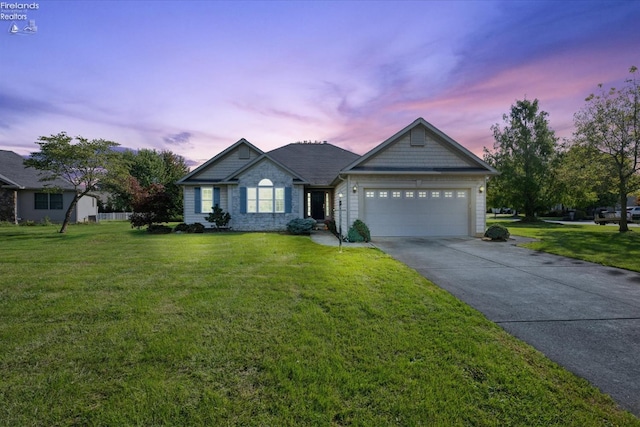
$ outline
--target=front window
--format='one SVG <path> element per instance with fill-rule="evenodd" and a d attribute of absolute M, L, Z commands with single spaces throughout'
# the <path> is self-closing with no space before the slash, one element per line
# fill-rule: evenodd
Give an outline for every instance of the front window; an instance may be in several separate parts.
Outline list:
<path fill-rule="evenodd" d="M 247 213 L 285 213 L 285 191 L 284 187 L 275 187 L 270 179 L 263 179 L 259 182 L 258 187 L 247 187 Z"/>
<path fill-rule="evenodd" d="M 213 191 L 213 187 L 201 187 L 201 211 L 199 212 L 206 213 L 211 213 L 212 211 L 214 200 Z"/>

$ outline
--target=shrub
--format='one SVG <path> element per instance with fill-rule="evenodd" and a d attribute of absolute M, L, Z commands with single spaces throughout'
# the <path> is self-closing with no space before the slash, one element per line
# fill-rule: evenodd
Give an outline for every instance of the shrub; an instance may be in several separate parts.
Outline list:
<path fill-rule="evenodd" d="M 507 228 L 501 225 L 497 224 L 492 224 L 486 231 L 484 235 L 485 237 L 490 239 L 493 241 L 505 241 L 509 239 L 510 234 Z"/>
<path fill-rule="evenodd" d="M 180 223 L 182 224 L 178 224 L 174 229 L 174 232 L 184 232 L 189 233 L 190 231 L 190 227 L 189 225 L 185 223 Z"/>
<path fill-rule="evenodd" d="M 370 232 L 367 225 L 363 221 L 356 219 L 349 230 L 347 234 L 347 240 L 351 242 L 368 242 L 371 240 L 370 236 Z"/>
<path fill-rule="evenodd" d="M 223 211 L 218 205 L 214 205 L 212 213 L 211 211 L 205 219 L 206 221 L 215 224 L 216 228 L 226 227 L 231 219 L 230 213 Z"/>
<path fill-rule="evenodd" d="M 361 235 L 355 227 L 351 227 L 348 232 L 347 235 L 347 241 L 356 243 L 357 242 L 363 242 L 364 240 L 363 236 Z"/>
<path fill-rule="evenodd" d="M 153 213 L 147 212 L 135 212 L 130 215 L 129 220 L 132 228 L 134 227 L 139 229 L 144 226 L 150 226 L 154 222 L 155 216 Z"/>
<path fill-rule="evenodd" d="M 166 234 L 171 233 L 172 229 L 171 227 L 159 224 L 150 224 L 147 230 L 149 233 L 156 234 Z"/>
<path fill-rule="evenodd" d="M 199 233 L 204 233 L 205 227 L 203 224 L 199 223 L 195 223 L 191 225 L 190 226 L 190 231 L 188 232 Z"/>
<path fill-rule="evenodd" d="M 297 218 L 292 220 L 287 223 L 287 229 L 290 233 L 295 235 L 310 234 L 311 231 L 316 224 L 316 220 L 309 218 L 301 219 L 303 218 Z"/>

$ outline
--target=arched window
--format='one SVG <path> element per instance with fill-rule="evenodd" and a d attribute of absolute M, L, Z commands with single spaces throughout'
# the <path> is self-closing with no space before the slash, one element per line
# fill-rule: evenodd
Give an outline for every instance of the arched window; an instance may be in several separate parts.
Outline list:
<path fill-rule="evenodd" d="M 247 213 L 285 213 L 285 191 L 284 187 L 275 187 L 271 180 L 266 178 L 259 181 L 258 187 L 247 187 Z"/>

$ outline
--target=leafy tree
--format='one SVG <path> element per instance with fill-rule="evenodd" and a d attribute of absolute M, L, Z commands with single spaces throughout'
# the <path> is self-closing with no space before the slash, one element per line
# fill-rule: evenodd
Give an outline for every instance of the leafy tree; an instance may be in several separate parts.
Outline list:
<path fill-rule="evenodd" d="M 41 136 L 37 143 L 40 147 L 40 151 L 31 153 L 30 157 L 24 162 L 25 166 L 37 169 L 45 173 L 41 181 L 53 181 L 61 177 L 74 187 L 75 192 L 74 197 L 66 212 L 61 228 L 59 233 L 65 233 L 73 211 L 81 197 L 97 190 L 99 185 L 106 177 L 110 165 L 116 162 L 113 149 L 120 144 L 102 139 L 90 140 L 79 136 L 75 138 L 76 144 L 71 142 L 75 139 L 62 132 L 48 137 Z"/>
<path fill-rule="evenodd" d="M 559 197 L 558 201 L 564 205 L 581 209 L 596 206 L 610 206 L 615 204 L 617 197 L 611 190 L 609 173 L 602 153 L 585 146 L 568 144 L 563 147 L 563 151 L 559 153 L 553 186 L 554 191 Z"/>
<path fill-rule="evenodd" d="M 161 151 L 142 149 L 137 151 L 127 150 L 120 154 L 124 165 L 123 170 L 114 171 L 113 184 L 105 189 L 111 193 L 110 204 L 120 210 L 133 210 L 134 189 L 130 184 L 133 177 L 141 187 L 148 188 L 155 184 L 161 184 L 163 189 L 166 194 L 167 208 L 172 218 L 181 217 L 183 204 L 181 188 L 176 183 L 180 178 L 187 174 L 189 170 L 183 157 L 166 150 Z"/>
<path fill-rule="evenodd" d="M 537 98 L 533 102 L 524 99 L 511 106 L 510 114 L 503 115 L 504 129 L 497 124 L 491 127 L 495 140 L 492 152 L 484 147 L 484 160 L 502 173 L 492 178 L 488 190 L 499 194 L 490 196 L 495 200 L 524 212 L 526 221 L 534 221 L 537 211 L 547 208 L 553 201 L 550 184 L 553 180 L 553 163 L 557 148 L 557 139 L 547 120 L 548 113 L 539 110 Z"/>
<path fill-rule="evenodd" d="M 600 92 L 586 98 L 587 105 L 574 116 L 575 131 L 574 138 L 575 144 L 594 150 L 602 154 L 601 158 L 608 171 L 607 175 L 612 185 L 616 188 L 622 213 L 626 211 L 628 195 L 640 187 L 640 85 L 635 76 L 637 69 L 634 65 L 630 70 L 631 77 L 625 81 L 625 86 L 621 89 L 612 88 L 608 91 L 604 90 L 602 84 L 598 85 Z M 629 231 L 626 215 L 622 215 L 619 228 L 620 233 Z"/>

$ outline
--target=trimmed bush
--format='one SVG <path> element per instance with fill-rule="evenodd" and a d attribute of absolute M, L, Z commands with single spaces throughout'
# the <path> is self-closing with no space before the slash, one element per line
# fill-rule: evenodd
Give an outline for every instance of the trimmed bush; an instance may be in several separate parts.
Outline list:
<path fill-rule="evenodd" d="M 351 227 L 348 232 L 347 235 L 347 241 L 355 243 L 360 242 L 364 242 L 364 238 L 363 237 L 358 231 L 355 227 Z"/>
<path fill-rule="evenodd" d="M 151 224 L 150 226 L 149 224 L 147 231 L 152 234 L 166 234 L 171 233 L 172 229 L 171 227 L 159 224 Z"/>
<path fill-rule="evenodd" d="M 367 225 L 363 221 L 356 219 L 349 230 L 347 234 L 347 240 L 351 242 L 368 242 L 371 240 L 370 236 L 370 232 Z"/>
<path fill-rule="evenodd" d="M 507 228 L 501 225 L 497 224 L 493 224 L 485 231 L 484 237 L 491 239 L 493 241 L 507 241 L 510 236 L 510 234 Z"/>
<path fill-rule="evenodd" d="M 189 225 L 185 223 L 180 223 L 182 224 L 178 224 L 174 229 L 174 232 L 182 232 L 189 233 L 190 231 L 190 227 Z"/>
<path fill-rule="evenodd" d="M 203 224 L 199 223 L 195 223 L 191 225 L 190 226 L 190 232 L 197 233 L 204 233 L 205 227 Z"/>
<path fill-rule="evenodd" d="M 292 234 L 297 235 L 310 234 L 311 231 L 316 224 L 316 220 L 309 218 L 304 219 L 300 218 L 297 218 L 292 220 L 287 223 L 287 230 Z"/>

